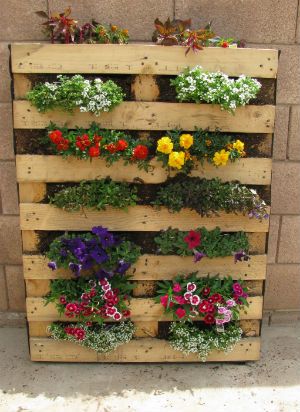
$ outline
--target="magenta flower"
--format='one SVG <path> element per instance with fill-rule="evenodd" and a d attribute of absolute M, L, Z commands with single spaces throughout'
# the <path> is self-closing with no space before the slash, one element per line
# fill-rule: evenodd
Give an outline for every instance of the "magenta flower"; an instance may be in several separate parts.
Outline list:
<path fill-rule="evenodd" d="M 196 263 L 200 261 L 202 261 L 200 260 L 204 257 L 206 257 L 206 253 L 205 255 L 204 253 L 200 251 L 194 250 L 194 262 Z"/>
<path fill-rule="evenodd" d="M 242 296 L 243 294 L 243 289 L 241 285 L 237 282 L 233 284 L 233 291 L 235 292 L 236 296 Z"/>
<path fill-rule="evenodd" d="M 176 293 L 181 291 L 182 289 L 179 283 L 175 283 L 173 286 L 173 291 L 176 292 Z"/>

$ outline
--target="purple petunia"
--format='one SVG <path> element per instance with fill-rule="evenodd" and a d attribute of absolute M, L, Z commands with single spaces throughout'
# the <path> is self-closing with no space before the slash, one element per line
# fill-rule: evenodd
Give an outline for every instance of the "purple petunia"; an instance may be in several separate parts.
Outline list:
<path fill-rule="evenodd" d="M 102 227 L 103 226 L 99 226 L 97 227 L 93 227 L 92 229 L 92 233 L 96 235 L 99 239 L 103 248 L 106 248 L 114 246 L 116 242 L 115 241 L 113 234 L 108 231 L 107 229 Z"/>
<path fill-rule="evenodd" d="M 201 261 L 201 260 L 204 256 L 205 258 L 206 256 L 207 255 L 202 252 L 195 250 L 194 251 L 194 261 L 195 263 Z"/>
<path fill-rule="evenodd" d="M 92 259 L 98 264 L 101 264 L 107 261 L 108 260 L 108 256 L 106 252 L 102 249 L 98 247 L 97 249 L 91 250 L 89 254 Z"/>
<path fill-rule="evenodd" d="M 53 271 L 57 269 L 57 267 L 56 262 L 52 261 L 53 262 L 49 262 L 47 266 Z"/>
<path fill-rule="evenodd" d="M 79 276 L 80 272 L 82 268 L 82 265 L 77 264 L 72 262 L 70 262 L 69 265 L 69 269 L 77 276 Z"/>
<path fill-rule="evenodd" d="M 114 276 L 114 272 L 113 271 L 109 271 L 102 269 L 101 269 L 95 273 L 96 278 L 100 280 L 104 279 L 108 279 L 113 277 Z"/>
<path fill-rule="evenodd" d="M 122 275 L 130 268 L 131 264 L 127 262 L 126 262 L 122 259 L 123 260 L 119 260 L 117 270 L 116 268 L 116 273 L 120 274 L 121 275 Z"/>
<path fill-rule="evenodd" d="M 241 250 L 237 252 L 234 252 L 234 262 L 237 263 L 239 261 L 247 261 L 251 258 L 250 257 L 244 250 Z"/>

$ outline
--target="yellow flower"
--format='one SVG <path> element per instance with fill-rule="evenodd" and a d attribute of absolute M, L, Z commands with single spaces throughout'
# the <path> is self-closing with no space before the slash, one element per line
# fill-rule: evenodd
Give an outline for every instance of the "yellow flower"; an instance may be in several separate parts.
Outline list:
<path fill-rule="evenodd" d="M 184 148 L 185 149 L 189 149 L 193 144 L 193 136 L 189 134 L 182 134 L 180 137 L 180 146 Z"/>
<path fill-rule="evenodd" d="M 244 143 L 242 141 L 238 140 L 236 140 L 233 144 L 233 148 L 237 150 L 237 151 L 241 153 L 242 152 L 244 151 Z"/>
<path fill-rule="evenodd" d="M 158 140 L 157 145 L 157 151 L 158 151 L 165 154 L 169 154 L 171 153 L 173 148 L 173 144 L 170 138 L 165 136 Z"/>
<path fill-rule="evenodd" d="M 174 151 L 175 152 L 170 153 L 169 158 L 168 165 L 174 168 L 181 169 L 184 164 L 185 158 L 185 153 L 182 151 L 178 152 Z"/>
<path fill-rule="evenodd" d="M 212 143 L 210 139 L 206 139 L 208 140 L 205 140 L 206 146 L 211 146 Z"/>
<path fill-rule="evenodd" d="M 189 160 L 193 158 L 192 157 L 191 154 L 187 151 L 185 153 L 185 160 Z"/>
<path fill-rule="evenodd" d="M 223 149 L 219 152 L 215 152 L 213 159 L 213 161 L 216 166 L 220 166 L 220 165 L 224 166 L 227 164 L 229 157 L 229 152 Z"/>

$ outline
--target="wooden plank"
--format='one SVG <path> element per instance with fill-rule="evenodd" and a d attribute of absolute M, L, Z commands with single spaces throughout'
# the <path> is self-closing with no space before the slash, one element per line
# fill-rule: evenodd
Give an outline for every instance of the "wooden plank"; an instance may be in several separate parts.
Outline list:
<path fill-rule="evenodd" d="M 24 182 L 20 183 L 19 184 L 19 201 L 23 203 L 36 203 L 41 201 L 45 198 L 46 194 L 46 183 L 40 182 Z"/>
<path fill-rule="evenodd" d="M 248 233 L 247 235 L 250 245 L 250 253 L 257 253 L 262 254 L 266 253 L 267 247 L 267 233 Z"/>
<path fill-rule="evenodd" d="M 31 361 L 38 361 L 73 362 L 170 362 L 199 362 L 199 358 L 193 354 L 186 356 L 181 352 L 173 350 L 167 341 L 153 338 L 149 338 L 135 339 L 126 344 L 120 346 L 113 352 L 109 354 L 98 354 L 94 351 L 70 342 L 58 341 L 47 338 L 30 338 Z M 226 355 L 224 352 L 214 351 L 208 356 L 206 362 L 235 361 L 251 361 L 260 359 L 260 338 L 246 338 L 237 343 L 233 350 Z"/>
<path fill-rule="evenodd" d="M 41 114 L 27 101 L 14 101 L 14 129 L 37 129 L 46 128 L 51 121 L 60 126 L 71 128 L 79 127 L 88 128 L 94 120 L 102 127 L 109 129 L 144 130 L 164 130 L 181 129 L 192 132 L 196 127 L 211 130 L 218 129 L 223 132 L 256 133 L 272 133 L 274 129 L 275 106 L 269 105 L 260 106 L 250 105 L 238 108 L 234 115 L 221 109 L 218 105 L 185 103 L 145 102 L 126 101 L 119 105 L 111 112 L 103 113 L 98 117 L 91 113 L 82 113 L 77 110 L 72 114 L 57 110 L 51 111 Z"/>
<path fill-rule="evenodd" d="M 249 261 L 235 264 L 232 256 L 209 259 L 210 258 L 203 258 L 200 263 L 195 264 L 193 257 L 185 257 L 173 255 L 167 256 L 152 255 L 146 254 L 140 257 L 137 263 L 130 268 L 129 272 L 132 276 L 133 280 L 141 281 L 154 280 L 169 280 L 178 274 L 198 271 L 198 276 L 205 276 L 208 274 L 219 274 L 221 278 L 230 275 L 235 279 L 252 280 L 263 280 L 266 276 L 266 255 L 253 255 Z M 37 280 L 64 279 L 72 278 L 71 272 L 66 269 L 60 269 L 53 271 L 47 267 L 48 259 L 41 255 L 23 255 L 23 261 L 24 275 L 25 279 Z"/>
<path fill-rule="evenodd" d="M 38 236 L 34 231 L 30 230 L 22 230 L 21 233 L 22 240 L 22 244 L 23 252 L 28 252 L 26 253 L 32 252 L 36 252 L 38 247 L 39 240 Z"/>
<path fill-rule="evenodd" d="M 135 324 L 136 330 L 135 337 L 156 337 L 158 334 L 158 321 L 145 321 L 139 322 L 138 320 Z M 51 325 L 51 321 L 28 321 L 29 331 L 29 337 L 47 337 L 51 335 L 48 331 L 48 327 Z M 260 332 L 260 320 L 242 320 L 239 322 L 242 330 L 243 330 L 244 336 L 250 337 L 259 336 Z"/>
<path fill-rule="evenodd" d="M 164 309 L 161 304 L 156 304 L 152 298 L 134 298 L 130 300 L 131 319 L 134 321 L 143 321 L 172 320 L 173 317 L 164 315 Z M 28 297 L 26 300 L 27 314 L 28 321 L 70 321 L 70 319 L 62 315 L 61 318 L 54 303 L 50 303 L 46 306 L 43 298 L 36 297 L 32 298 Z M 255 296 L 253 297 L 248 297 L 249 307 L 240 311 L 240 319 L 262 319 L 262 312 L 263 300 L 262 296 Z"/>
<path fill-rule="evenodd" d="M 196 227 L 205 226 L 208 230 L 212 230 L 218 225 L 222 231 L 229 231 L 268 232 L 269 219 L 261 221 L 257 219 L 251 219 L 247 216 L 240 214 L 227 214 L 221 211 L 218 216 L 206 217 L 202 217 L 194 211 L 188 209 L 184 209 L 177 213 L 170 213 L 165 207 L 158 210 L 149 206 L 139 206 L 129 207 L 127 211 L 120 210 L 109 207 L 105 211 L 86 210 L 84 212 L 67 212 L 48 204 L 20 203 L 20 224 L 22 230 L 70 230 L 72 231 L 89 230 L 94 226 L 101 225 L 107 227 L 112 231 L 156 231 L 168 229 L 172 222 L 179 230 L 189 230 Z"/>
<path fill-rule="evenodd" d="M 133 182 L 138 179 L 145 183 L 156 184 L 164 182 L 169 177 L 175 176 L 177 172 L 169 172 L 162 167 L 162 163 L 154 159 L 150 162 L 151 167 L 149 172 L 140 169 L 134 164 L 125 166 L 122 160 L 115 163 L 112 167 L 108 167 L 104 159 L 82 160 L 71 157 L 66 159 L 61 156 L 23 155 L 17 155 L 16 161 L 17 175 L 18 182 L 78 182 L 85 180 L 101 179 L 110 176 L 111 180 L 120 181 Z M 267 158 L 248 158 L 244 159 L 239 159 L 233 163 L 229 163 L 227 166 L 218 168 L 206 161 L 202 166 L 200 162 L 196 162 L 196 167 L 189 176 L 211 179 L 219 177 L 224 182 L 238 179 L 240 183 L 244 184 L 259 185 L 269 185 L 271 182 L 271 176 L 272 160 Z M 28 194 L 31 187 L 27 185 L 25 193 Z M 22 202 L 28 202 L 31 200 L 21 199 Z"/>
<path fill-rule="evenodd" d="M 115 73 L 177 75 L 187 67 L 193 67 L 200 64 L 205 70 L 214 71 L 222 71 L 231 76 L 238 76 L 242 74 L 254 77 L 275 78 L 278 66 L 278 51 L 267 49 L 236 49 L 206 48 L 198 53 L 190 53 L 185 57 L 185 48 L 178 46 L 166 47 L 149 44 L 107 45 L 71 45 L 30 43 L 16 43 L 11 45 L 12 61 L 12 72 L 18 73 Z"/>

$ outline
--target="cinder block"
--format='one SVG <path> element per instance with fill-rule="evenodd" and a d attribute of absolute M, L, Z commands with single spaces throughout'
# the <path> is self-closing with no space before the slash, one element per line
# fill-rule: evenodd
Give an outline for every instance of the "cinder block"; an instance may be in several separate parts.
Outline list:
<path fill-rule="evenodd" d="M 300 235 L 300 216 L 283 216 L 282 220 L 282 224 L 279 243 L 278 263 L 300 263 L 300 241 L 299 243 Z"/>
<path fill-rule="evenodd" d="M 8 43 L 0 43 L 0 74 L 1 78 L 0 97 L 0 102 L 10 102 L 11 100 L 11 78 L 9 70 L 9 59 L 10 55 L 8 47 Z"/>
<path fill-rule="evenodd" d="M 19 217 L 15 216 L 5 216 L 1 215 L 0 218 L 0 264 L 22 264 L 22 260 L 21 237 L 19 223 Z"/>
<path fill-rule="evenodd" d="M 281 46 L 275 47 L 281 50 L 279 61 L 278 79 L 277 86 L 277 104 L 300 104 L 300 67 L 299 63 L 300 59 L 300 45 L 291 45 L 289 46 Z"/>
<path fill-rule="evenodd" d="M 297 0 L 282 1 L 264 0 L 241 1 L 221 0 L 203 0 L 199 1 L 191 0 L 175 0 L 175 17 L 183 19 L 191 17 L 195 28 L 200 26 L 202 27 L 212 20 L 214 29 L 217 34 L 227 37 L 234 37 L 240 39 L 244 39 L 248 42 L 275 43 L 280 43 L 287 44 L 295 40 Z"/>
<path fill-rule="evenodd" d="M 11 103 L 0 103 L 0 122 L 1 126 L 0 141 L 0 148 L 1 146 L 0 155 L 0 160 L 7 159 L 14 159 L 13 133 L 12 116 L 12 108 Z"/>
<path fill-rule="evenodd" d="M 16 178 L 16 172 L 15 163 L 12 161 L 0 161 L 0 189 L 2 208 L 2 214 L 19 214 L 18 198 Z"/>
<path fill-rule="evenodd" d="M 289 310 L 300 309 L 300 265 L 292 264 L 283 264 L 277 265 L 268 265 L 265 298 L 265 309 L 269 310 L 274 309 L 274 310 L 283 309 Z"/>
<path fill-rule="evenodd" d="M 276 215 L 271 215 L 270 220 L 269 236 L 268 241 L 268 263 L 275 263 L 276 259 L 277 251 L 278 236 L 279 232 L 280 216 Z"/>
<path fill-rule="evenodd" d="M 285 161 L 274 161 L 272 171 L 272 198 L 271 202 L 272 206 L 272 213 L 277 214 L 300 214 L 300 186 L 299 182 L 300 170 L 300 163 Z"/>
<path fill-rule="evenodd" d="M 5 311 L 8 309 L 8 305 L 7 292 L 5 276 L 4 267 L 2 266 L 0 266 L 0 313 L 1 311 Z"/>
<path fill-rule="evenodd" d="M 300 160 L 300 106 L 292 106 L 291 108 L 290 125 L 289 130 L 288 151 L 288 158 L 291 160 Z"/>
<path fill-rule="evenodd" d="M 286 156 L 288 136 L 289 124 L 289 113 L 290 109 L 289 106 L 283 106 L 277 105 L 276 110 L 275 127 L 274 134 L 273 155 L 273 159 L 278 160 L 285 160 Z"/>
<path fill-rule="evenodd" d="M 9 310 L 19 312 L 25 312 L 25 287 L 24 283 L 22 266 L 6 266 L 5 270 L 6 274 L 6 278 L 8 297 Z"/>
<path fill-rule="evenodd" d="M 94 19 L 100 23 L 108 24 L 111 23 L 119 26 L 128 29 L 131 40 L 138 40 L 151 41 L 152 34 L 155 28 L 154 23 L 155 18 L 159 17 L 163 20 L 173 16 L 173 0 L 151 0 L 145 1 L 133 0 L 129 1 L 125 0 L 105 0 L 101 1 L 97 0 L 71 0 L 66 3 L 65 0 L 49 0 L 49 7 L 51 11 L 56 11 L 60 12 L 70 5 L 72 9 L 72 16 L 81 24 Z"/>

